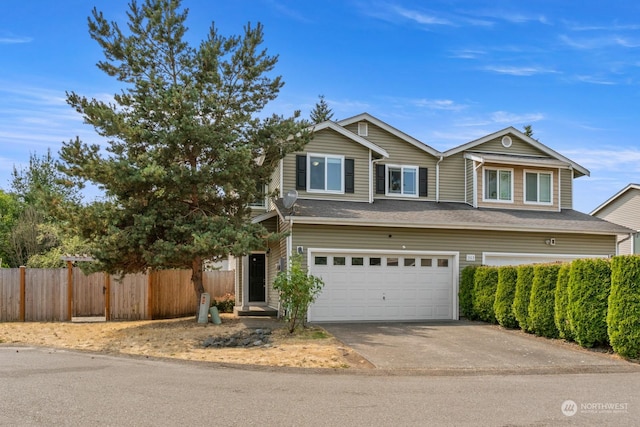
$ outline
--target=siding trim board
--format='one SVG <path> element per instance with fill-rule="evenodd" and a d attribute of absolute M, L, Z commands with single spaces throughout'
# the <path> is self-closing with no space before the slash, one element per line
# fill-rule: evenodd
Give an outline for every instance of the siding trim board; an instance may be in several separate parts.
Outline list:
<path fill-rule="evenodd" d="M 554 262 L 549 260 L 555 259 L 556 261 L 569 262 L 576 259 L 585 258 L 609 258 L 611 255 L 592 255 L 578 254 L 556 253 L 552 254 L 542 253 L 520 253 L 498 252 L 482 252 L 482 265 L 496 266 L 505 265 L 510 265 L 529 264 L 532 262 L 537 263 Z M 511 260 L 520 259 L 523 261 L 519 263 L 497 263 L 490 261 L 492 258 L 496 259 L 505 258 Z"/>

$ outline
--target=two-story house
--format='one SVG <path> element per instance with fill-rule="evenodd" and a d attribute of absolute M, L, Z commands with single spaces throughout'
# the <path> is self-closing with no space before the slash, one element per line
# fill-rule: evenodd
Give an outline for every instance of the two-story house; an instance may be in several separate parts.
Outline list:
<path fill-rule="evenodd" d="M 618 254 L 624 255 L 631 254 L 640 254 L 640 184 L 632 184 L 628 185 L 599 206 L 590 213 L 592 215 L 610 222 L 627 227 L 635 231 L 634 235 L 620 235 L 618 238 Z"/>
<path fill-rule="evenodd" d="M 324 279 L 325 286 L 309 312 L 309 321 L 368 321 L 442 319 L 458 319 L 458 283 L 460 270 L 467 265 L 500 265 L 571 260 L 580 257 L 607 257 L 616 254 L 616 235 L 630 233 L 627 228 L 572 210 L 572 180 L 590 173 L 585 168 L 511 127 L 444 152 L 436 150 L 367 113 L 337 122 L 325 121 L 313 127 L 314 137 L 303 151 L 284 157 L 272 179 L 270 190 L 280 193 L 280 198 L 266 202 L 254 221 L 263 223 L 269 230 L 288 233 L 284 239 L 239 260 L 237 272 L 236 310 L 244 314 L 252 307 L 280 308 L 278 294 L 271 288 L 276 274 L 287 265 L 291 253 L 302 254 L 309 272 Z M 286 208 L 282 197 L 295 189 L 299 197 L 293 206 Z"/>

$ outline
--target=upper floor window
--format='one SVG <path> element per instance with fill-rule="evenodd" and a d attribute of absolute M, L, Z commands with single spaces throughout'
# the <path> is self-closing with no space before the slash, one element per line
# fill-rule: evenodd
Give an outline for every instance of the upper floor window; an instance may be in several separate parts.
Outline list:
<path fill-rule="evenodd" d="M 552 204 L 552 172 L 533 172 L 525 171 L 524 189 L 525 195 L 525 203 Z"/>
<path fill-rule="evenodd" d="M 500 169 L 484 168 L 484 181 L 483 185 L 484 191 L 484 200 L 488 201 L 513 202 L 513 170 L 509 169 Z"/>
<path fill-rule="evenodd" d="M 397 166 L 387 165 L 387 195 L 397 195 L 417 197 L 418 195 L 417 188 L 418 190 L 418 167 L 414 166 Z"/>
<path fill-rule="evenodd" d="M 318 154 L 309 154 L 307 157 L 308 161 L 307 170 L 309 171 L 308 176 L 308 191 L 340 193 L 344 193 L 344 157 Z"/>
<path fill-rule="evenodd" d="M 266 208 L 266 204 L 267 200 L 266 196 L 267 192 L 266 185 L 258 184 L 257 185 L 257 192 L 256 199 L 248 206 L 255 208 Z"/>

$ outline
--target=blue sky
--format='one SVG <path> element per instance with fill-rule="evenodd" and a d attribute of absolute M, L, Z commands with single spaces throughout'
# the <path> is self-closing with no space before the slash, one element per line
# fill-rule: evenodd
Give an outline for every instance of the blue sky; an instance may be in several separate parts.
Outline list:
<path fill-rule="evenodd" d="M 270 104 L 266 111 L 287 115 L 299 108 L 306 117 L 322 93 L 339 120 L 365 111 L 439 150 L 443 151 L 509 126 L 532 124 L 535 138 L 590 170 L 592 175 L 574 180 L 574 208 L 587 213 L 631 182 L 640 183 L 640 3 L 625 0 L 576 2 L 549 0 L 519 1 L 411 1 L 407 0 L 373 1 L 346 0 L 312 1 L 251 0 L 213 1 L 184 0 L 182 4 L 190 9 L 188 38 L 197 46 L 213 21 L 222 35 L 239 34 L 248 22 L 265 24 L 265 47 L 280 58 L 276 70 L 286 83 L 278 99 Z M 86 142 L 101 142 L 90 127 L 82 124 L 82 118 L 65 103 L 65 91 L 106 100 L 121 86 L 94 67 L 103 54 L 87 33 L 87 19 L 94 5 L 110 19 L 126 23 L 127 0 L 36 0 L 0 1 L 0 188 L 8 189 L 12 167 L 26 164 L 30 153 L 44 154 L 49 147 L 55 155 L 63 141 L 79 136 Z"/>

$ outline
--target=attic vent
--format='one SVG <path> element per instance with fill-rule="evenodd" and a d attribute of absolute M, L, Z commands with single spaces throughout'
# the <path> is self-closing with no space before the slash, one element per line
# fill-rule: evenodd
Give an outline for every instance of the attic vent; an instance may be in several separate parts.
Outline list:
<path fill-rule="evenodd" d="M 368 136 L 368 123 L 366 122 L 359 122 L 358 125 L 358 135 L 360 136 L 364 136 L 364 137 Z"/>
<path fill-rule="evenodd" d="M 503 146 L 506 148 L 507 148 L 511 147 L 512 143 L 512 140 L 510 136 L 504 135 L 501 141 Z"/>

